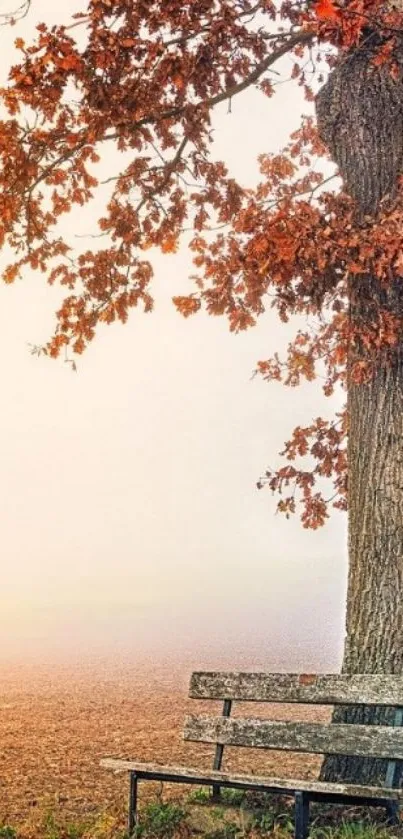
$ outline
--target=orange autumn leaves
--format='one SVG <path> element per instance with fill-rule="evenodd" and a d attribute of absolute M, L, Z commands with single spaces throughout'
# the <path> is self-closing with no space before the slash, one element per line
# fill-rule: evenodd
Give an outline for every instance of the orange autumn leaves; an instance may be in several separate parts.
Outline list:
<path fill-rule="evenodd" d="M 49 283 L 59 285 L 65 292 L 54 333 L 42 351 L 54 358 L 66 347 L 80 354 L 95 337 L 100 324 L 125 323 L 134 308 L 152 312 L 153 248 L 168 256 L 178 250 L 185 230 L 195 268 L 188 293 L 172 297 L 177 310 L 187 318 L 201 310 L 226 318 L 234 333 L 251 327 L 271 307 L 285 323 L 295 315 L 309 319 L 310 329 L 296 334 L 284 357 L 262 360 L 258 369 L 263 378 L 294 386 L 319 376 L 327 396 L 345 383 L 348 349 L 356 348 L 353 375 L 361 383 L 371 374 L 370 358 L 396 342 L 399 324 L 379 310 L 376 323 L 352 326 L 348 313 L 348 278 L 369 270 L 384 284 L 403 262 L 400 232 L 403 219 L 399 200 L 393 214 L 362 230 L 354 224 L 352 201 L 321 173 L 319 160 L 325 153 L 311 118 L 305 119 L 284 150 L 274 156 L 266 153 L 270 131 L 270 96 L 287 96 L 287 87 L 275 84 L 280 59 L 290 59 L 291 84 L 299 85 L 310 102 L 313 97 L 309 65 L 322 74 L 333 59 L 335 45 L 347 50 L 356 41 L 369 14 L 379 24 L 398 25 L 397 14 L 383 11 L 379 0 L 352 0 L 347 4 L 330 0 L 299 4 L 270 0 L 219 0 L 83 0 L 82 13 L 54 28 L 39 23 L 33 44 L 17 39 L 19 59 L 10 72 L 8 84 L 0 91 L 5 117 L 0 124 L 0 244 L 15 254 L 2 279 L 10 283 L 29 270 L 39 270 Z M 296 505 L 286 493 L 287 483 L 301 492 L 303 525 L 316 528 L 325 520 L 329 508 L 320 481 L 333 481 L 334 506 L 345 506 L 345 426 L 342 420 L 335 431 L 316 423 L 298 432 L 298 446 L 286 444 L 285 459 L 310 457 L 310 466 L 304 469 L 293 462 L 265 479 L 273 489 L 282 493 L 279 509 L 288 514 Z M 253 87 L 261 92 L 261 107 L 267 115 L 267 133 L 261 138 L 260 181 L 254 188 L 239 182 L 226 165 L 214 157 L 214 107 L 237 109 L 237 98 Z M 91 206 L 94 220 L 90 238 L 69 240 L 63 236 L 62 217 Z M 101 168 L 103 149 L 115 150 L 116 168 L 105 175 Z"/>
<path fill-rule="evenodd" d="M 319 19 L 324 20 L 337 20 L 340 18 L 341 12 L 339 8 L 335 4 L 332 0 L 318 0 L 314 7 L 315 9 L 315 13 Z"/>
<path fill-rule="evenodd" d="M 384 32 L 390 36 L 392 32 L 399 33 L 401 13 L 398 9 L 397 4 L 383 2 L 383 0 L 317 0 L 312 4 L 318 27 L 318 35 L 321 40 L 329 40 L 339 48 L 348 50 L 352 46 L 358 44 L 364 29 Z"/>

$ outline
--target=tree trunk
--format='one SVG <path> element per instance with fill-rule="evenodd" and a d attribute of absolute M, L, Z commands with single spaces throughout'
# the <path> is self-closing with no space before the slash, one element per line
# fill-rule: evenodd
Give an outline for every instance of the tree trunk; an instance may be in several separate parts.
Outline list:
<path fill-rule="evenodd" d="M 403 369 L 402 356 L 398 352 L 395 365 L 378 370 L 370 383 L 363 385 L 350 385 L 348 396 L 349 426 L 348 461 L 349 477 L 349 571 L 345 644 L 343 670 L 352 673 L 358 672 L 399 674 L 403 672 L 403 449 Z"/>
<path fill-rule="evenodd" d="M 372 358 L 374 376 L 368 384 L 355 384 L 349 375 L 348 394 L 349 434 L 348 449 L 349 563 L 345 649 L 342 670 L 348 673 L 403 674 L 403 337 L 397 346 Z M 382 40 L 379 34 L 365 32 L 362 41 L 342 57 L 317 95 L 316 108 L 319 133 L 337 164 L 346 189 L 355 201 L 357 220 L 369 224 L 396 194 L 399 177 L 403 170 L 403 40 L 395 45 L 393 57 L 400 72 L 392 75 L 388 64 L 373 62 Z M 388 286 L 369 276 L 353 276 L 350 281 L 350 315 L 352 324 L 375 331 L 379 328 L 379 312 L 386 311 L 402 324 L 403 312 L 403 280 L 393 276 Z M 322 766 L 321 779 L 374 784 L 385 782 L 385 761 L 327 756 Z M 333 722 L 390 723 L 394 711 L 366 707 L 353 709 L 341 707 L 334 712 Z M 359 356 L 367 358 L 364 344 Z"/>
<path fill-rule="evenodd" d="M 349 386 L 348 399 L 349 425 L 348 464 L 349 521 L 349 569 L 347 599 L 346 635 L 342 670 L 347 673 L 376 673 L 403 674 L 403 353 L 397 351 L 394 365 L 382 367 L 368 384 Z M 385 781 L 386 762 L 337 756 L 325 758 L 321 774 L 321 779 L 374 784 Z M 333 722 L 391 723 L 394 711 L 367 707 L 353 709 L 341 707 L 333 713 Z"/>

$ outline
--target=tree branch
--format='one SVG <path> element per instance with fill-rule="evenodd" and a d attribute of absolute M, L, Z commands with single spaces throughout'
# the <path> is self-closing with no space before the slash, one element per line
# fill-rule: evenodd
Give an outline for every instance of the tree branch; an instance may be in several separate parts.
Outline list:
<path fill-rule="evenodd" d="M 8 12 L 0 14 L 1 21 L 0 25 L 9 25 L 14 21 L 23 19 L 28 14 L 31 4 L 31 0 L 23 0 L 23 2 L 16 8 L 14 12 Z"/>
<path fill-rule="evenodd" d="M 201 106 L 208 108 L 212 108 L 223 101 L 231 99 L 238 94 L 246 89 L 259 79 L 268 68 L 286 54 L 299 44 L 307 44 L 313 40 L 314 34 L 310 32 L 299 30 L 287 40 L 287 42 L 274 51 L 259 63 L 255 69 L 242 81 L 211 98 L 194 103 L 191 103 L 195 109 Z M 169 109 L 159 114 L 150 115 L 139 120 L 132 124 L 131 128 L 135 129 L 147 124 L 158 122 L 159 120 L 168 119 L 183 114 L 189 105 L 181 105 Z M 117 139 L 121 137 L 121 133 L 116 133 L 109 135 L 105 135 L 101 140 Z M 127 125 L 125 122 L 121 125 Z"/>
<path fill-rule="evenodd" d="M 243 81 L 228 88 L 223 92 L 203 101 L 192 103 L 195 109 L 201 106 L 208 108 L 212 108 L 223 101 L 231 99 L 246 89 L 259 79 L 269 67 L 299 44 L 308 44 L 314 39 L 314 33 L 300 30 L 289 37 L 287 41 L 262 60 L 257 66 Z M 151 114 L 138 120 L 130 125 L 130 133 L 145 125 L 178 116 L 185 112 L 189 105 L 181 105 L 169 109 L 159 114 Z M 59 164 L 65 162 L 88 143 L 85 136 L 76 146 L 61 155 L 44 169 L 29 189 L 30 194 Z M 121 138 L 121 132 L 117 131 L 112 134 L 107 134 L 99 138 L 99 142 L 107 141 Z M 121 123 L 121 127 L 128 127 L 127 123 Z M 184 149 L 180 145 L 180 155 Z"/>

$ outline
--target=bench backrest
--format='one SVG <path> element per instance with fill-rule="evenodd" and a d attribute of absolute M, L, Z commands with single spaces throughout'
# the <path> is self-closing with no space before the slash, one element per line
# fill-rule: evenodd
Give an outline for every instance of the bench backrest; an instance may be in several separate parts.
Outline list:
<path fill-rule="evenodd" d="M 231 673 L 219 672 L 198 672 L 192 674 L 189 695 L 195 699 L 223 700 L 224 704 L 222 717 L 189 715 L 185 720 L 184 736 L 185 740 L 217 744 L 213 769 L 221 769 L 224 746 L 239 746 L 321 754 L 334 754 L 384 758 L 389 761 L 385 781 L 387 787 L 398 786 L 403 757 L 403 676 L 375 675 Z M 328 724 L 297 722 L 276 722 L 260 719 L 230 718 L 234 701 L 247 702 L 292 703 L 322 705 L 371 705 L 395 708 L 393 726 L 345 724 Z"/>

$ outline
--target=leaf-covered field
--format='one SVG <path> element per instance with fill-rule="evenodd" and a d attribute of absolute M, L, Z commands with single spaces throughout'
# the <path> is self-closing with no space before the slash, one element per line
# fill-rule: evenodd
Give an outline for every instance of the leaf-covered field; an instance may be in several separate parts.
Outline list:
<path fill-rule="evenodd" d="M 199 666 L 196 660 L 191 667 L 161 665 L 156 668 L 152 662 L 87 665 L 76 667 L 56 665 L 0 667 L 0 823 L 23 827 L 35 823 L 48 811 L 76 821 L 102 812 L 107 819 L 111 814 L 124 824 L 127 798 L 127 778 L 99 768 L 99 760 L 106 756 L 134 757 L 145 760 L 205 766 L 211 765 L 213 747 L 182 742 L 181 734 L 184 714 L 190 710 L 209 711 L 221 708 L 219 703 L 199 703 L 186 699 L 190 670 Z M 225 767 L 257 772 L 262 770 L 307 777 L 315 774 L 318 762 L 303 755 L 277 755 L 242 749 L 228 749 Z M 245 706 L 238 707 L 238 713 L 287 718 L 296 711 L 285 707 Z M 140 805 L 155 798 L 161 785 L 149 783 L 140 787 Z M 301 718 L 324 716 L 321 710 L 297 709 Z M 164 792 L 164 798 L 183 796 L 183 788 L 168 787 Z"/>

